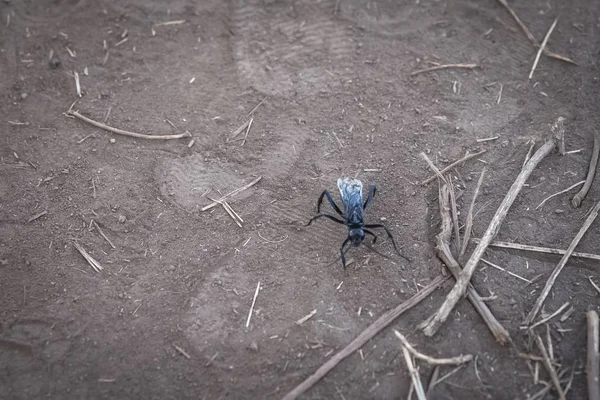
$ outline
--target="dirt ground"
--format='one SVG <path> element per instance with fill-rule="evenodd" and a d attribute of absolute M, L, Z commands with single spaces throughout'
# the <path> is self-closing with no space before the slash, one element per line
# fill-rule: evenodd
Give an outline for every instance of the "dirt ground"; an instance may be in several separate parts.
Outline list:
<path fill-rule="evenodd" d="M 4 0 L 0 6 L 0 399 L 126 399 L 280 399 L 386 311 L 406 300 L 443 271 L 433 249 L 439 228 L 437 184 L 419 185 L 431 173 L 419 155 L 423 150 L 441 167 L 471 151 L 488 151 L 453 171 L 464 218 L 480 171 L 487 165 L 488 173 L 477 202 L 473 236 L 480 237 L 521 167 L 532 140 L 540 142 L 558 116 L 566 117 L 567 150 L 583 150 L 562 157 L 553 153 L 542 162 L 511 209 L 498 239 L 566 249 L 600 194 L 596 183 L 580 209 L 572 209 L 569 195 L 561 195 L 536 208 L 543 199 L 585 178 L 598 116 L 600 3 L 585 0 L 510 2 L 540 42 L 555 18 L 560 19 L 548 43 L 552 50 L 574 59 L 577 66 L 542 56 L 532 79 L 527 80 L 536 51 L 498 1 L 456 0 L 377 1 L 357 0 L 238 1 L 136 0 L 121 2 L 78 0 L 28 1 Z M 473 282 L 482 295 L 494 295 L 488 306 L 511 333 L 515 347 L 498 346 L 470 304 L 463 300 L 437 335 L 427 339 L 416 326 L 438 308 L 451 288 L 450 282 L 391 325 L 426 355 L 442 357 L 473 353 L 477 359 L 435 386 L 431 399 L 524 399 L 542 389 L 517 351 L 538 353 L 520 327 L 559 257 L 490 248 L 485 258 L 529 280 L 541 275 L 532 285 L 504 272 L 480 265 Z M 405 399 L 411 382 L 397 340 L 389 327 L 342 363 L 302 397 L 308 399 Z M 588 278 L 600 282 L 598 262 L 573 259 L 561 274 L 545 306 L 548 314 L 569 300 L 575 311 L 566 322 L 549 324 L 554 353 L 567 377 L 574 372 L 569 398 L 585 399 L 585 311 L 599 308 L 598 295 Z M 353 262 L 345 273 L 336 257 L 347 230 L 327 220 L 303 227 L 316 210 L 317 196 L 327 187 L 337 199 L 336 178 L 357 175 L 366 184 L 377 184 L 379 192 L 366 216 L 368 222 L 386 221 L 411 263 L 397 257 L 385 237 L 374 247 L 388 259 L 362 246 L 348 251 Z M 155 134 L 190 132 L 194 139 L 152 141 L 115 135 L 64 115 L 75 99 L 77 109 L 86 116 L 122 129 Z M 200 211 L 212 199 L 260 177 L 262 181 L 229 201 L 244 221 L 240 229 L 221 207 Z M 411 76 L 411 72 L 435 63 L 477 63 L 480 68 L 442 70 Z M 594 223 L 577 249 L 597 254 L 600 223 Z M 227 140 L 263 99 L 256 111 L 245 143 Z M 105 269 L 96 274 L 72 245 L 76 239 Z M 258 282 L 261 286 L 248 329 L 246 321 Z M 420 362 L 420 372 L 426 383 L 433 367 Z M 301 326 L 295 322 L 313 310 L 317 313 Z M 82 98 L 77 97 L 74 72 L 79 74 Z M 98 233 L 91 220 L 96 222 L 115 248 Z M 539 379 L 551 382 L 541 366 Z M 440 369 L 440 377 L 454 369 L 449 366 Z"/>

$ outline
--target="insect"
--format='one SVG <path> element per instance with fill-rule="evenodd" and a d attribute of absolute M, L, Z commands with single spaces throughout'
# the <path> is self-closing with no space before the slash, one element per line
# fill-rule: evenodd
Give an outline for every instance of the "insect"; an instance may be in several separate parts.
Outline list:
<path fill-rule="evenodd" d="M 363 202 L 363 185 L 360 180 L 351 178 L 338 178 L 337 183 L 343 205 L 343 212 L 337 205 L 326 188 L 318 198 L 317 207 L 317 214 L 305 225 L 308 226 L 317 219 L 325 217 L 337 223 L 348 226 L 348 236 L 344 241 L 340 249 L 341 259 L 344 269 L 346 268 L 345 255 L 346 251 L 351 247 L 358 247 L 364 240 L 366 234 L 373 237 L 373 245 L 379 237 L 369 229 L 374 229 L 379 228 L 384 229 L 388 236 L 391 240 L 394 248 L 399 255 L 406 259 L 398 250 L 394 239 L 388 228 L 382 224 L 364 224 L 364 211 L 371 202 L 376 193 L 376 189 L 375 185 L 370 185 L 367 199 Z M 324 197 L 326 197 L 333 209 L 342 218 L 326 213 L 321 213 L 320 209 Z"/>

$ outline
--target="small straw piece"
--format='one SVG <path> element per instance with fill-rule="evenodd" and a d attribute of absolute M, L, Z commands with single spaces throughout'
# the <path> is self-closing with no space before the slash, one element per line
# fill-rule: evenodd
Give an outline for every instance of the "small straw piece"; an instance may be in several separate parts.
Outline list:
<path fill-rule="evenodd" d="M 247 115 L 246 118 L 248 118 L 253 115 L 256 110 L 266 101 L 267 97 L 266 95 Z"/>
<path fill-rule="evenodd" d="M 531 330 L 538 326 L 547 322 L 561 313 L 569 304 L 569 302 L 566 302 L 566 303 L 553 313 L 547 317 L 542 319 L 529 327 L 525 327 L 523 328 Z"/>
<path fill-rule="evenodd" d="M 78 96 L 78 97 L 82 97 L 80 82 L 79 74 L 75 71 L 74 72 L 74 76 L 76 88 L 76 92 Z"/>
<path fill-rule="evenodd" d="M 402 350 L 404 357 L 406 363 L 411 377 L 418 400 L 427 400 L 423 386 L 418 371 L 415 366 L 408 350 L 406 347 L 402 346 Z"/>
<path fill-rule="evenodd" d="M 541 55 L 545 48 L 551 34 L 555 28 L 557 24 L 558 20 L 558 18 L 556 18 L 546 34 L 539 48 L 534 61 L 531 71 L 529 75 L 529 79 L 531 80 L 538 63 Z"/>
<path fill-rule="evenodd" d="M 315 309 L 310 312 L 310 313 L 296 321 L 297 326 L 298 325 L 302 325 L 302 324 L 307 321 L 314 316 L 317 312 L 317 310 Z"/>
<path fill-rule="evenodd" d="M 560 261 L 555 268 L 547 282 L 543 290 L 530 313 L 528 315 L 525 321 L 525 324 L 531 324 L 539 311 L 553 286 L 558 276 L 568 261 L 571 255 L 580 241 L 596 218 L 600 210 L 600 200 L 595 206 L 587 218 L 580 230 L 571 243 Z"/>
<path fill-rule="evenodd" d="M 254 117 L 252 117 L 249 122 L 247 127 L 245 135 L 241 144 L 241 146 L 245 146 L 243 145 L 245 144 L 251 127 L 253 122 Z"/>
<path fill-rule="evenodd" d="M 235 130 L 231 135 L 226 141 L 228 142 L 233 140 L 234 139 L 242 132 L 246 129 L 247 129 L 252 119 L 248 119 L 248 120 Z"/>
<path fill-rule="evenodd" d="M 479 193 L 480 187 L 481 187 L 486 170 L 484 167 L 480 175 L 479 179 L 474 192 L 467 216 L 462 247 L 459 254 L 459 259 L 462 259 L 466 251 L 469 241 L 472 229 L 473 223 L 473 215 L 475 203 Z"/>
<path fill-rule="evenodd" d="M 557 392 L 558 392 L 560 400 L 566 400 L 565 394 L 561 386 L 560 381 L 556 372 L 553 366 L 545 347 L 544 346 L 543 341 L 539 335 L 536 335 L 535 340 L 538 347 L 541 353 L 543 358 L 543 362 L 549 374 Z"/>
<path fill-rule="evenodd" d="M 78 243 L 73 241 L 73 245 L 86 260 L 90 265 L 94 271 L 100 273 L 103 269 L 103 267 Z"/>
<path fill-rule="evenodd" d="M 592 154 L 589 165 L 588 172 L 584 185 L 580 191 L 573 197 L 572 202 L 573 207 L 578 208 L 587 194 L 590 188 L 595 176 L 598 160 L 600 153 L 600 136 L 597 131 L 594 136 L 594 144 Z"/>
<path fill-rule="evenodd" d="M 599 378 L 600 372 L 599 349 L 600 351 L 599 336 L 599 320 L 597 312 L 593 310 L 587 311 L 587 358 L 586 369 L 588 388 L 588 392 L 589 400 L 600 400 L 600 383 Z"/>
<path fill-rule="evenodd" d="M 481 258 L 481 261 L 486 264 L 494 268 L 507 273 L 508 274 L 512 276 L 528 283 L 529 284 L 533 283 L 532 281 L 520 276 L 505 269 L 485 259 Z"/>
<path fill-rule="evenodd" d="M 411 72 L 411 76 L 414 76 L 418 74 L 439 70 L 453 68 L 458 68 L 473 69 L 479 67 L 479 65 L 477 64 L 446 64 L 442 65 L 438 65 L 431 67 Z"/>
<path fill-rule="evenodd" d="M 207 196 L 208 199 L 218 204 L 220 204 L 227 213 L 241 229 L 242 226 L 240 220 L 238 220 L 239 216 L 236 217 L 237 214 L 233 211 L 225 201 L 217 200 L 211 198 Z"/>
<path fill-rule="evenodd" d="M 589 276 L 588 279 L 589 280 L 591 284 L 598 293 L 600 294 L 600 287 L 593 281 L 591 276 Z"/>
<path fill-rule="evenodd" d="M 220 204 L 219 202 L 224 200 L 229 197 L 233 196 L 238 193 L 243 191 L 251 187 L 257 183 L 262 179 L 262 176 L 260 176 L 248 184 L 240 188 L 234 190 L 221 197 L 220 199 L 216 200 L 215 200 L 210 204 L 202 208 L 201 211 L 206 211 Z"/>
<path fill-rule="evenodd" d="M 247 327 L 248 329 L 250 322 L 253 312 L 255 304 L 260 288 L 260 280 L 257 285 L 256 289 L 252 302 L 251 306 L 246 323 L 246 329 Z"/>
<path fill-rule="evenodd" d="M 176 25 L 180 25 L 186 23 L 184 22 L 188 22 L 185 20 L 174 20 L 170 21 L 167 21 L 158 23 L 154 25 L 154 27 L 165 26 Z"/>
<path fill-rule="evenodd" d="M 110 240 L 101 229 L 100 227 L 95 220 L 92 219 L 92 223 L 98 232 L 109 244 L 113 249 L 116 249 L 115 245 Z"/>
<path fill-rule="evenodd" d="M 536 208 L 537 209 L 538 209 L 544 205 L 547 201 L 554 197 L 567 192 L 586 182 L 587 181 L 580 181 L 563 190 L 549 196 L 542 201 Z M 573 202 L 575 199 L 574 197 Z"/>
<path fill-rule="evenodd" d="M 455 167 L 464 162 L 480 155 L 486 152 L 488 150 L 482 150 L 482 151 L 475 153 L 471 154 L 467 151 L 466 155 L 462 158 L 458 160 L 453 162 L 441 170 L 440 173 L 443 174 L 448 171 Z M 421 182 L 421 185 L 425 185 L 433 181 L 437 176 L 438 175 L 434 175 Z"/>
<path fill-rule="evenodd" d="M 191 359 L 191 356 L 184 350 L 180 347 L 176 345 L 174 345 L 174 348 L 187 359 Z"/>
<path fill-rule="evenodd" d="M 499 241 L 494 242 L 490 243 L 490 247 L 495 247 L 512 249 L 525 251 L 529 251 L 541 253 L 550 254 L 564 255 L 566 252 L 566 250 L 551 248 L 536 246 L 515 243 Z M 600 261 L 600 255 L 593 254 L 589 253 L 577 252 L 573 252 L 570 256 L 575 257 L 589 259 Z M 471 239 L 474 243 L 479 243 L 480 239 L 475 238 Z"/>
<path fill-rule="evenodd" d="M 408 341 L 405 336 L 396 330 L 392 330 L 398 339 L 402 342 L 402 346 L 406 348 L 415 358 L 422 360 L 432 365 L 457 365 L 465 363 L 471 361 L 474 357 L 471 355 L 461 355 L 456 357 L 439 359 L 428 356 L 418 352 Z"/>
<path fill-rule="evenodd" d="M 43 211 L 39 213 L 34 215 L 28 219 L 27 223 L 30 223 L 34 221 L 47 214 L 49 212 L 45 211 Z"/>
<path fill-rule="evenodd" d="M 453 288 L 442 305 L 423 329 L 426 336 L 433 336 L 447 319 L 456 305 L 463 297 L 478 264 L 485 251 L 499 230 L 501 225 L 509 210 L 528 178 L 536 167 L 552 150 L 556 148 L 556 142 L 554 138 L 540 147 L 523 168 L 517 177 L 497 210 L 481 240 L 473 252 L 463 269 Z"/>
<path fill-rule="evenodd" d="M 145 139 L 158 140 L 180 139 L 182 138 L 191 137 L 191 135 L 188 131 L 181 134 L 171 135 L 150 135 L 137 133 L 123 130 L 109 126 L 101 122 L 96 121 L 84 116 L 77 111 L 70 109 L 66 113 L 67 115 L 71 115 L 87 123 L 97 127 L 113 133 L 118 134 L 125 136 L 133 137 Z"/>

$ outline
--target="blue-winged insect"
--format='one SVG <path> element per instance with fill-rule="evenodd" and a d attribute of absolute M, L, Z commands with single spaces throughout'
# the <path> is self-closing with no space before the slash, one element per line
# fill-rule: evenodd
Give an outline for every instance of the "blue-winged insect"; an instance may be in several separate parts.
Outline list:
<path fill-rule="evenodd" d="M 363 241 L 366 234 L 371 235 L 373 239 L 372 243 L 376 243 L 377 235 L 368 229 L 383 228 L 391 240 L 394 248 L 399 255 L 404 258 L 399 252 L 394 239 L 388 228 L 382 224 L 364 224 L 364 211 L 372 200 L 376 193 L 376 189 L 375 185 L 370 185 L 367 199 L 363 202 L 363 185 L 360 180 L 351 178 L 338 178 L 337 183 L 343 205 L 343 211 L 337 206 L 328 190 L 324 190 L 318 199 L 317 208 L 318 214 L 311 219 L 307 224 L 308 227 L 317 218 L 325 217 L 337 223 L 348 226 L 348 236 L 343 243 L 340 249 L 341 258 L 344 269 L 346 268 L 345 257 L 346 252 L 351 246 L 358 247 Z M 341 218 L 325 213 L 320 212 L 321 205 L 324 197 L 326 197 L 333 209 Z M 350 246 L 346 247 L 350 242 Z"/>

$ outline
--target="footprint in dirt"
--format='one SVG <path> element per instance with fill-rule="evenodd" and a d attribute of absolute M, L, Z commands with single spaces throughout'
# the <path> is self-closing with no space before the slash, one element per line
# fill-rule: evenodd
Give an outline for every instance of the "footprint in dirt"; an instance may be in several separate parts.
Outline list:
<path fill-rule="evenodd" d="M 302 96 L 308 96 L 325 91 L 330 91 L 345 80 L 349 79 L 352 66 L 350 56 L 354 50 L 354 46 L 346 27 L 334 18 L 335 1 L 331 0 L 317 2 L 310 0 L 300 0 L 292 3 L 254 0 L 248 1 L 237 0 L 232 2 L 232 29 L 235 34 L 232 39 L 233 54 L 240 78 L 241 83 L 246 84 L 265 94 L 273 96 L 290 97 L 295 94 Z"/>

